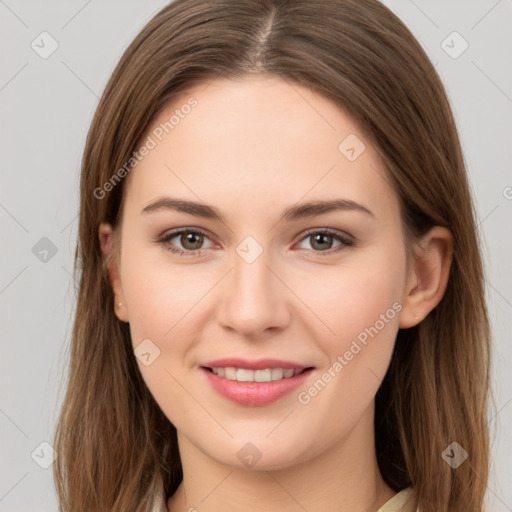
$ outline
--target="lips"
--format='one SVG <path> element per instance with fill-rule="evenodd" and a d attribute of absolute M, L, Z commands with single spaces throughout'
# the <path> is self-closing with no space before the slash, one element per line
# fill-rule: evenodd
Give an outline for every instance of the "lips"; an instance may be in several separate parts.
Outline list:
<path fill-rule="evenodd" d="M 221 395 L 233 402 L 246 406 L 261 406 L 269 404 L 289 393 L 305 382 L 314 370 L 311 366 L 306 366 L 295 362 L 273 359 L 263 359 L 251 361 L 237 358 L 228 358 L 206 362 L 200 366 L 201 373 L 205 376 L 208 383 Z M 212 368 L 234 368 L 246 370 L 254 370 L 281 369 L 294 373 L 290 377 L 265 382 L 232 380 L 223 376 L 213 373 Z"/>
<path fill-rule="evenodd" d="M 289 361 L 274 359 L 261 359 L 252 361 L 239 358 L 226 358 L 207 362 L 206 362 L 199 365 L 208 368 L 231 367 L 253 370 L 258 370 L 278 368 L 289 369 L 296 369 L 303 370 L 306 368 L 312 366 L 307 366 L 297 363 Z"/>

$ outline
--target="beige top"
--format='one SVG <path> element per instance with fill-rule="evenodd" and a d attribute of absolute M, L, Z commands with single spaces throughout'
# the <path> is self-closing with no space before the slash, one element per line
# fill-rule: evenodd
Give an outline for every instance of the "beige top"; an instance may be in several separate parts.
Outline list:
<path fill-rule="evenodd" d="M 412 487 L 407 487 L 409 488 L 404 489 L 398 493 L 383 505 L 377 512 L 415 512 L 410 503 L 408 503 L 406 507 L 406 502 L 412 492 Z"/>
<path fill-rule="evenodd" d="M 412 491 L 412 487 L 408 487 L 398 493 L 392 498 L 383 505 L 377 512 L 416 512 L 412 509 L 410 503 L 406 508 L 405 505 L 407 499 Z M 158 501 L 152 511 L 153 512 L 168 512 L 167 507 L 166 499 L 164 494 L 163 493 L 159 495 Z"/>

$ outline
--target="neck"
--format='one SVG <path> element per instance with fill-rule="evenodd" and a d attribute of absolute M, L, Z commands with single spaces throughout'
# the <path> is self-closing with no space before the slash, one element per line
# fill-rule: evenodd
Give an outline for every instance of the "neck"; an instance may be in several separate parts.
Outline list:
<path fill-rule="evenodd" d="M 334 445 L 324 447 L 323 451 L 312 458 L 295 462 L 282 469 L 258 468 L 263 459 L 251 469 L 243 469 L 222 464 L 210 457 L 177 431 L 183 470 L 183 480 L 175 493 L 168 501 L 168 512 L 216 512 L 225 511 L 228 503 L 230 511 L 249 512 L 256 508 L 270 512 L 295 512 L 300 509 L 315 512 L 334 510 L 341 512 L 375 512 L 396 494 L 383 480 L 378 468 L 375 451 L 373 420 L 374 408 L 372 404 L 352 430 Z"/>

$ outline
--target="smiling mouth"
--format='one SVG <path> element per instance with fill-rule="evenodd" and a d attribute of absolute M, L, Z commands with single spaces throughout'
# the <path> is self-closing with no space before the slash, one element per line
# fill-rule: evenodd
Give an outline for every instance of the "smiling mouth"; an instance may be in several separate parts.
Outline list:
<path fill-rule="evenodd" d="M 204 369 L 220 377 L 230 380 L 241 382 L 249 382 L 262 383 L 285 380 L 289 379 L 306 372 L 313 370 L 313 367 L 297 369 L 270 368 L 255 370 L 232 367 L 203 367 Z"/>

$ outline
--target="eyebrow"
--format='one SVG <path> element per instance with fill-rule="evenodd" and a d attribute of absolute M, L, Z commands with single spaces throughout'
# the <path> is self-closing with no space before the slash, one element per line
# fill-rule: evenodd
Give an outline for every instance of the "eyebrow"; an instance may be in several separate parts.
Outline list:
<path fill-rule="evenodd" d="M 356 202 L 346 199 L 334 199 L 332 200 L 317 200 L 304 203 L 290 207 L 284 211 L 281 220 L 290 221 L 311 217 L 335 211 L 358 211 L 373 217 L 376 217 L 368 208 Z M 143 208 L 141 212 L 142 215 L 165 209 L 169 209 L 204 218 L 216 220 L 225 223 L 224 215 L 215 207 L 202 203 L 165 196 L 157 199 Z"/>

